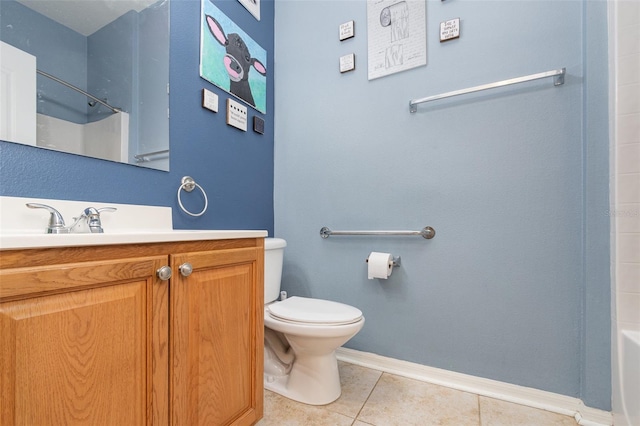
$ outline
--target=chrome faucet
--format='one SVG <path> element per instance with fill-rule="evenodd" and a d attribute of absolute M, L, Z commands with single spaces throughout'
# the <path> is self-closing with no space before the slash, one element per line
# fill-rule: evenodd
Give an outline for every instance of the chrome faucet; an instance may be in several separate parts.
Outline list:
<path fill-rule="evenodd" d="M 26 206 L 34 209 L 39 208 L 47 210 L 50 214 L 49 223 L 47 229 L 47 233 L 52 234 L 68 234 L 73 232 L 73 230 L 81 220 L 86 219 L 91 233 L 103 233 L 104 231 L 101 224 L 100 213 L 104 211 L 111 212 L 118 210 L 112 207 L 106 207 L 98 209 L 91 207 L 86 208 L 80 216 L 74 218 L 74 223 L 70 226 L 65 226 L 65 222 L 61 214 L 54 208 L 45 204 L 33 203 L 27 203 Z"/>
<path fill-rule="evenodd" d="M 76 219 L 76 224 L 80 219 L 86 218 L 91 233 L 103 233 L 104 231 L 101 224 L 100 213 L 104 211 L 108 212 L 112 212 L 118 209 L 111 207 L 106 207 L 98 209 L 93 207 L 89 207 L 84 210 L 82 215 Z"/>

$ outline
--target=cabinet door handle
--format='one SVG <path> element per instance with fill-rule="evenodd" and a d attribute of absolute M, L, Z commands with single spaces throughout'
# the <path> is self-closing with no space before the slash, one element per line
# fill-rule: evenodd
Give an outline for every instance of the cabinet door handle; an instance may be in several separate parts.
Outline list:
<path fill-rule="evenodd" d="M 187 262 L 186 262 L 179 266 L 180 273 L 185 277 L 188 277 L 193 272 L 193 268 L 191 264 Z"/>
<path fill-rule="evenodd" d="M 165 281 L 170 279 L 172 275 L 172 271 L 171 267 L 167 266 L 163 266 L 157 270 L 157 275 L 160 280 Z"/>

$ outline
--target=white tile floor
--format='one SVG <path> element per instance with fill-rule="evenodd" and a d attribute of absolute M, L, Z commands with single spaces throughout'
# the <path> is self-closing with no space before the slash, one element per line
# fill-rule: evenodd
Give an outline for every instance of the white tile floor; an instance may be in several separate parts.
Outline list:
<path fill-rule="evenodd" d="M 342 386 L 342 395 L 337 401 L 324 406 L 311 406 L 295 402 L 265 389 L 265 407 L 264 418 L 256 425 L 263 426 L 411 426 L 449 425 L 462 426 L 468 425 L 479 426 L 549 426 L 554 425 L 573 426 L 577 424 L 574 418 L 481 396 L 390 374 L 343 362 L 339 362 Z"/>

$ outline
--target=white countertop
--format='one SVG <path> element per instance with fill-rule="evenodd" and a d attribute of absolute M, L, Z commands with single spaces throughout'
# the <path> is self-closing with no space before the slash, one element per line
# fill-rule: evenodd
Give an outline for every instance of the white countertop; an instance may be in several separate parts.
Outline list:
<path fill-rule="evenodd" d="M 170 207 L 119 204 L 109 203 L 10 197 L 2 196 L 0 200 L 0 250 L 59 247 L 107 245 L 229 239 L 246 238 L 260 238 L 268 236 L 266 230 L 174 230 L 172 226 L 172 215 Z M 26 203 L 37 203 L 50 205 L 60 212 L 68 224 L 87 207 L 92 206 L 96 208 L 109 207 L 117 208 L 116 212 L 106 212 L 101 214 L 104 233 L 100 234 L 96 233 L 46 234 L 46 229 L 50 213 L 42 209 L 30 209 L 25 206 Z"/>
<path fill-rule="evenodd" d="M 186 241 L 231 239 L 242 238 L 258 238 L 267 236 L 267 231 L 239 230 L 173 230 L 161 232 L 154 230 L 147 232 L 92 234 L 88 233 L 78 234 L 10 234 L 0 235 L 0 250 L 38 248 L 108 245 L 123 244 Z"/>

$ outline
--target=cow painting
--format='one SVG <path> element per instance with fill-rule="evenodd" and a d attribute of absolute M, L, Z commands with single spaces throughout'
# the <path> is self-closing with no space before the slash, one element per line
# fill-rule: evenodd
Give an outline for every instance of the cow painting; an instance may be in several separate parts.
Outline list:
<path fill-rule="evenodd" d="M 205 15 L 206 24 L 212 36 L 226 51 L 223 60 L 223 64 L 229 78 L 230 86 L 229 92 L 255 107 L 256 105 L 249 82 L 249 73 L 253 70 L 265 77 L 267 72 L 265 65 L 259 60 L 252 56 L 243 38 L 238 33 L 231 33 L 227 34 L 221 24 L 212 15 Z"/>

